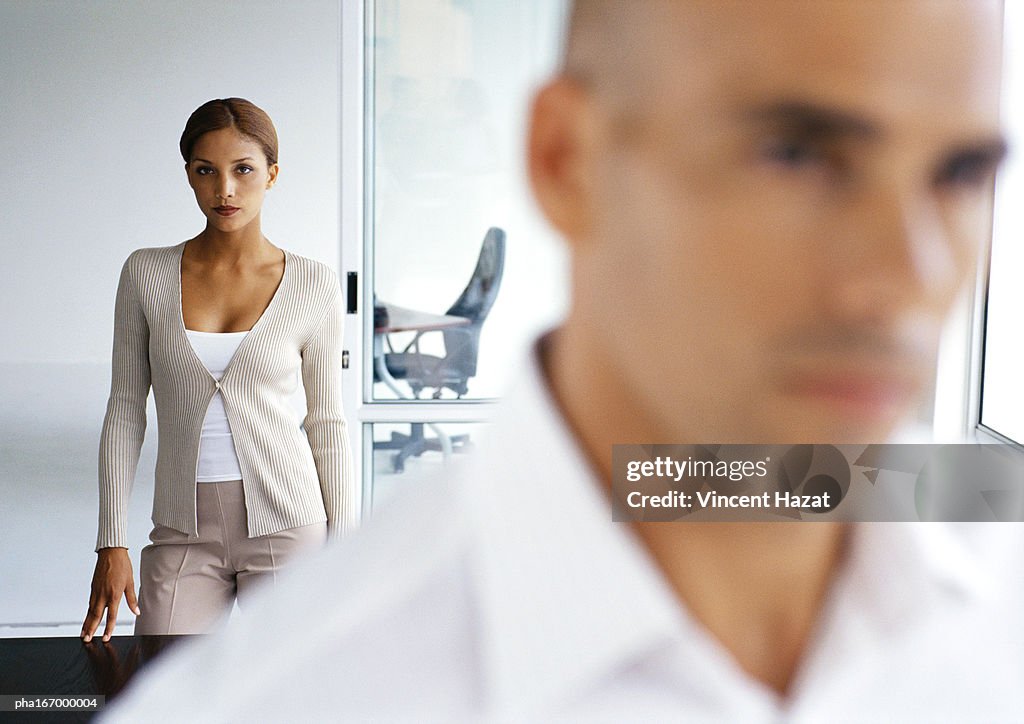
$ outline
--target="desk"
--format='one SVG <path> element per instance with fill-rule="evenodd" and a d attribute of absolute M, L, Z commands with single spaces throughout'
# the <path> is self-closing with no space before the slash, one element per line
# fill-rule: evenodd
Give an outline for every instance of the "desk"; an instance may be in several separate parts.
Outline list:
<path fill-rule="evenodd" d="M 162 635 L 114 636 L 105 644 L 98 634 L 89 644 L 76 637 L 53 637 L 0 639 L 0 694 L 61 696 L 68 695 L 105 695 L 108 704 L 138 671 L 179 641 L 191 638 L 190 636 Z M 17 717 L 17 721 L 59 721 L 64 722 L 87 721 L 94 716 L 94 712 L 0 712 L 0 718 Z"/>
<path fill-rule="evenodd" d="M 401 399 L 410 399 L 401 389 L 387 368 L 385 362 L 384 337 L 391 332 L 422 332 L 448 329 L 471 324 L 471 319 L 459 316 L 434 314 L 406 308 L 377 300 L 374 312 L 374 360 L 375 370 L 379 379 Z"/>
<path fill-rule="evenodd" d="M 435 314 L 407 308 L 378 300 L 374 304 L 374 343 L 373 350 L 375 371 L 379 380 L 401 399 L 413 399 L 403 391 L 387 368 L 385 357 L 384 340 L 387 334 L 394 332 L 423 332 L 449 329 L 472 324 L 470 319 L 459 316 Z M 452 451 L 451 440 L 437 424 L 427 423 L 440 442 L 443 456 L 447 459 Z M 415 436 L 416 425 L 422 431 L 422 423 L 413 423 Z"/>

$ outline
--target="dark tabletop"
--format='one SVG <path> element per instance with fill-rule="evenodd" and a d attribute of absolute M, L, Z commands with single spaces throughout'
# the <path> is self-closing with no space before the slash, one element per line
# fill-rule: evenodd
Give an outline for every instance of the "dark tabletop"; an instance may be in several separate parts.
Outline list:
<path fill-rule="evenodd" d="M 61 696 L 80 695 L 105 695 L 107 703 L 118 694 L 136 672 L 176 643 L 194 637 L 186 636 L 141 636 L 114 636 L 105 644 L 98 635 L 89 644 L 76 637 L 19 638 L 0 639 L 0 694 Z M 43 721 L 66 722 L 88 721 L 95 714 L 83 712 L 53 712 L 48 714 L 0 711 L 0 722 L 38 722 Z"/>

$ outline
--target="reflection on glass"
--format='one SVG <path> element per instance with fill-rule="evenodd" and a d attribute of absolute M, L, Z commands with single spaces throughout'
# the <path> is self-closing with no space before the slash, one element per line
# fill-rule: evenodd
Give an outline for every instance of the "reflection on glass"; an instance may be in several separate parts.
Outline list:
<path fill-rule="evenodd" d="M 530 205 L 522 171 L 524 121 L 532 84 L 554 64 L 565 3 L 543 0 L 499 4 L 482 0 L 379 0 L 374 4 L 372 81 L 368 85 L 373 112 L 372 147 L 368 149 L 373 233 L 375 320 L 374 399 L 476 399 L 496 396 L 516 354 L 526 340 L 561 314 L 565 303 L 563 254 Z M 500 255 L 504 276 L 499 275 L 484 317 L 475 318 L 463 299 L 485 260 L 495 256 L 487 247 L 491 228 L 501 229 L 507 240 Z M 467 328 L 456 332 L 457 321 L 439 317 L 470 317 Z M 458 366 L 473 373 L 460 376 L 450 374 Z M 411 378 L 409 364 L 418 365 Z"/>

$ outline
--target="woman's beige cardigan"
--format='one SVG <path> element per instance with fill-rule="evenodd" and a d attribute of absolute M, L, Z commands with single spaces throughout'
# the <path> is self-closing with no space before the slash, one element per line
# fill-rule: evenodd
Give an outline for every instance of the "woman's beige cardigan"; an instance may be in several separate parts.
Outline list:
<path fill-rule="evenodd" d="M 99 529 L 96 547 L 127 546 L 127 509 L 147 422 L 147 398 L 152 385 L 157 411 L 159 437 L 152 521 L 197 537 L 196 476 L 201 429 L 211 398 L 220 389 L 241 469 L 250 538 L 326 520 L 330 537 L 336 537 L 358 520 L 358 496 L 341 396 L 343 306 L 338 277 L 329 265 L 286 251 L 283 278 L 265 311 L 242 341 L 218 383 L 207 370 L 186 336 L 181 309 L 181 266 L 184 243 L 133 250 L 122 267 L 115 302 L 111 389 L 102 429 L 99 452 Z M 289 399 L 297 387 L 297 373 L 300 369 L 308 409 L 301 428 Z"/>

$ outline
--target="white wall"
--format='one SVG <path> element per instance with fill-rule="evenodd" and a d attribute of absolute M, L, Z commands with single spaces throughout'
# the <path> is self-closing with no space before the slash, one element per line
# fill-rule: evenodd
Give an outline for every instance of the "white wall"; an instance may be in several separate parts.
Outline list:
<path fill-rule="evenodd" d="M 278 129 L 282 172 L 264 210 L 264 231 L 273 243 L 338 266 L 339 7 L 336 1 L 269 2 L 153 2 L 0 0 L 0 92 L 3 120 L 0 124 L 0 155 L 4 166 L 0 235 L 3 257 L 0 309 L 4 309 L 0 340 L 0 390 L 4 423 L 92 429 L 101 420 L 109 373 L 114 290 L 122 261 L 135 247 L 173 245 L 201 231 L 204 220 L 187 185 L 176 143 L 192 109 L 213 97 L 247 96 L 270 113 Z"/>
<path fill-rule="evenodd" d="M 273 244 L 339 266 L 339 0 L 176 2 L 88 0 L 0 0 L 0 320 L 0 621 L 40 619 L 17 596 L 50 606 L 43 618 L 84 612 L 95 532 L 96 450 L 109 384 L 114 293 L 122 261 L 136 247 L 173 245 L 201 231 L 204 220 L 188 187 L 177 145 L 185 120 L 195 107 L 214 97 L 242 96 L 262 106 L 275 121 L 280 139 L 281 175 L 263 210 L 264 231 Z M 78 500 L 85 509 L 66 518 L 45 520 L 45 506 L 18 507 L 28 491 L 33 502 Z M 143 456 L 139 485 L 151 485 L 152 462 Z M 67 604 L 58 606 L 45 592 L 50 578 Z M 155 412 L 151 400 L 149 450 L 155 441 Z M 62 548 L 69 556 L 56 563 L 51 547 Z M 33 581 L 43 581 L 44 590 L 21 590 Z M 18 540 L 18 535 L 35 531 L 38 541 Z M 146 539 L 141 523 L 132 532 Z M 152 497 L 141 488 L 135 498 Z"/>

